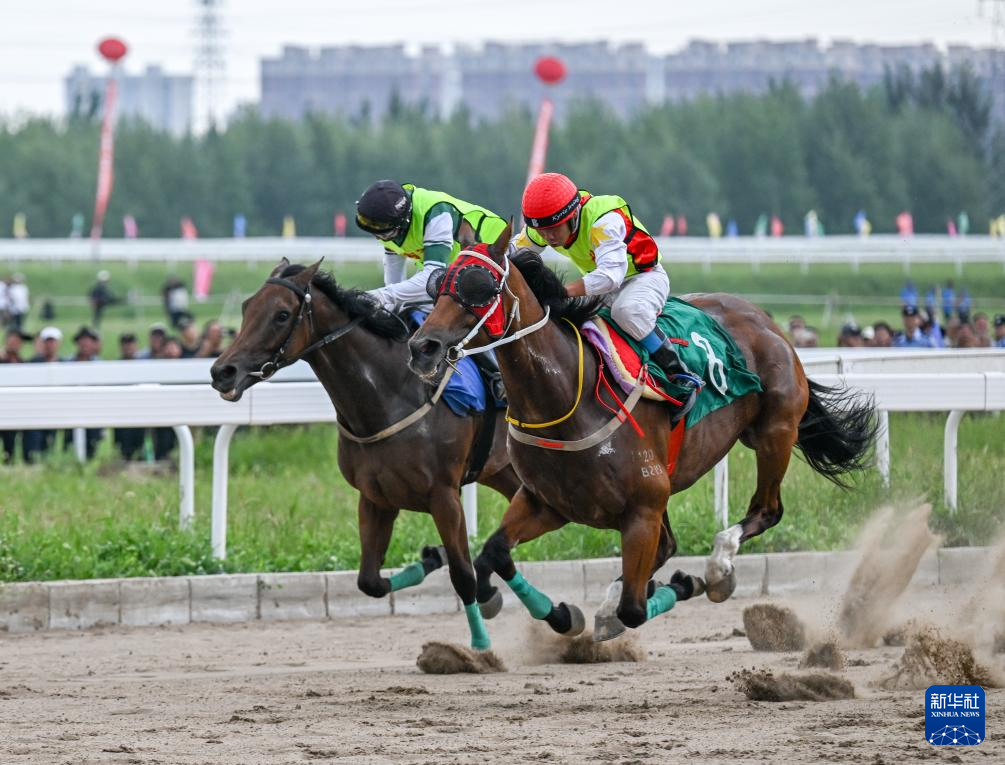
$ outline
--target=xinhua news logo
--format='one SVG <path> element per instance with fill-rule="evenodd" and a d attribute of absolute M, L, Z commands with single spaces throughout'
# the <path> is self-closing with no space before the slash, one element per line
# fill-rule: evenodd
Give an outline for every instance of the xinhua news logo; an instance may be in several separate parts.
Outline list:
<path fill-rule="evenodd" d="M 925 694 L 925 738 L 932 745 L 978 745 L 985 739 L 985 692 L 982 687 L 975 685 L 933 685 L 928 688 Z"/>

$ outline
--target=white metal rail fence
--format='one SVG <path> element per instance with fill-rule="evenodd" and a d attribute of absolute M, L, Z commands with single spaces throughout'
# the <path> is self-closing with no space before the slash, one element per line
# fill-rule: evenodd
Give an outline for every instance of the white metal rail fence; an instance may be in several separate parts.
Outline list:
<path fill-rule="evenodd" d="M 219 426 L 214 442 L 212 509 L 212 548 L 217 557 L 226 557 L 228 458 L 231 439 L 238 426 L 335 421 L 335 410 L 308 366 L 302 362 L 280 372 L 274 381 L 253 387 L 237 403 L 223 402 L 209 384 L 209 360 L 94 362 L 86 364 L 0 365 L 0 430 L 106 427 L 173 427 L 180 438 L 180 525 L 189 527 L 194 517 L 194 450 L 190 426 Z M 882 421 L 877 453 L 878 469 L 889 483 L 889 446 L 888 411 L 948 411 L 944 443 L 944 480 L 947 506 L 955 509 L 957 502 L 957 432 L 962 415 L 969 411 L 1000 411 L 1005 409 L 1005 352 L 992 350 L 935 352 L 855 351 L 839 353 L 825 349 L 801 354 L 807 373 L 823 384 L 843 383 L 875 396 Z M 717 465 L 714 479 L 716 516 L 726 526 L 728 506 L 727 483 L 728 459 Z M 465 487 L 465 512 L 470 529 L 478 527 L 474 486 Z"/>
<path fill-rule="evenodd" d="M 959 271 L 966 263 L 999 263 L 1005 270 L 1005 239 L 983 236 L 951 237 L 940 235 L 922 235 L 906 238 L 893 235 L 878 235 L 865 238 L 848 236 L 760 238 L 742 237 L 715 240 L 696 237 L 659 238 L 660 246 L 672 255 L 674 263 L 697 264 L 707 270 L 716 264 L 746 264 L 755 270 L 763 264 L 798 264 L 804 272 L 813 264 L 847 264 L 854 270 L 868 263 L 897 263 L 908 272 L 912 264 L 931 262 L 951 264 Z M 382 257 L 382 248 L 371 239 L 362 237 L 334 238 L 263 238 L 186 240 L 170 239 L 102 240 L 98 243 L 80 239 L 0 239 L 0 262 L 43 261 L 55 263 L 66 261 L 184 262 L 198 258 L 216 261 L 274 262 L 283 256 L 295 261 L 315 260 L 323 256 L 330 262 L 377 261 Z"/>

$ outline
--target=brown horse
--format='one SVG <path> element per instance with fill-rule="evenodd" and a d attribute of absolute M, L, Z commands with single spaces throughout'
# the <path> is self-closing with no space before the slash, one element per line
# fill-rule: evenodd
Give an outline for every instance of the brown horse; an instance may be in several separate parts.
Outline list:
<path fill-rule="evenodd" d="M 488 648 L 488 639 L 475 598 L 476 588 L 459 489 L 466 473 L 472 472 L 476 441 L 487 442 L 486 427 L 495 431 L 491 449 L 476 475 L 467 475 L 511 498 L 520 484 L 508 461 L 502 414 L 490 406 L 485 414 L 474 417 L 457 417 L 441 399 L 430 407 L 431 389 L 408 370 L 407 327 L 400 318 L 382 309 L 363 292 L 340 288 L 332 277 L 318 270 L 320 262 L 307 267 L 291 264 L 284 258 L 259 290 L 243 304 L 243 324 L 235 341 L 212 366 L 213 385 L 225 400 L 236 401 L 247 388 L 302 357 L 309 363 L 338 411 L 340 433 L 338 463 L 347 481 L 360 492 L 358 505 L 361 557 L 358 585 L 363 592 L 375 598 L 420 582 L 427 574 L 447 562 L 451 581 L 467 612 L 474 648 Z M 388 579 L 381 576 L 381 569 L 400 508 L 431 514 L 444 546 L 424 548 L 421 559 Z"/>
<path fill-rule="evenodd" d="M 843 473 L 861 468 L 874 434 L 871 401 L 856 401 L 850 392 L 826 388 L 807 381 L 795 351 L 767 315 L 749 302 L 727 294 L 694 294 L 684 299 L 713 316 L 736 340 L 750 370 L 760 376 L 764 392 L 746 395 L 706 416 L 685 433 L 672 479 L 667 470 L 671 417 L 668 405 L 641 399 L 632 413 L 644 435 L 612 418 L 611 412 L 590 396 L 599 366 L 591 353 L 582 351 L 575 326 L 598 309 L 598 299 L 570 299 L 558 277 L 531 251 L 506 257 L 509 230 L 494 244 L 464 251 L 440 282 L 434 311 L 409 342 L 412 368 L 427 380 L 434 379 L 446 363 L 466 354 L 465 343 L 500 342 L 497 353 L 511 408 L 510 458 L 523 485 L 513 498 L 500 525 L 476 560 L 479 603 L 498 596 L 490 581 L 492 571 L 500 575 L 537 618 L 545 618 L 557 632 L 565 632 L 570 625 L 562 604 L 556 607 L 515 572 L 510 549 L 571 522 L 622 533 L 623 582 L 615 582 L 598 614 L 595 637 L 603 640 L 669 609 L 675 600 L 692 595 L 692 582 L 679 582 L 672 595 L 649 580 L 677 549 L 666 510 L 671 493 L 686 490 L 721 460 L 737 440 L 757 453 L 757 485 L 743 521 L 717 534 L 706 569 L 707 596 L 716 603 L 730 597 L 736 585 L 733 558 L 742 542 L 779 523 L 783 510 L 779 491 L 794 446 L 819 473 L 841 485 Z M 528 430 L 525 425 L 555 422 L 544 429 Z"/>

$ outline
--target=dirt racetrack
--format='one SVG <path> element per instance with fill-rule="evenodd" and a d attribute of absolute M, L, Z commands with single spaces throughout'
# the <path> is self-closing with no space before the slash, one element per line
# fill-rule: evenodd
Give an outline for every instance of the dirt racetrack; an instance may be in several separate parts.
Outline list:
<path fill-rule="evenodd" d="M 809 762 L 908 763 L 923 760 L 1005 762 L 1005 690 L 987 691 L 987 740 L 977 747 L 932 747 L 924 741 L 924 691 L 889 691 L 870 685 L 888 673 L 904 649 L 892 647 L 847 651 L 848 667 L 841 675 L 855 684 L 856 698 L 834 702 L 749 702 L 726 678 L 744 667 L 796 673 L 801 653 L 754 653 L 745 637 L 735 636 L 744 608 L 758 601 L 790 605 L 808 624 L 838 605 L 817 597 L 800 599 L 745 599 L 714 606 L 703 598 L 684 604 L 638 632 L 648 658 L 642 663 L 547 664 L 549 643 L 522 612 L 509 608 L 490 624 L 496 649 L 509 670 L 505 674 L 430 676 L 417 670 L 415 660 L 426 640 L 467 641 L 464 616 L 386 617 L 337 621 L 58 632 L 0 637 L 0 764 L 117 763 L 155 764 L 352 763 L 784 763 Z M 912 615 L 935 615 L 951 593 L 909 594 Z M 1001 653 L 993 659 L 996 672 L 1005 669 Z"/>

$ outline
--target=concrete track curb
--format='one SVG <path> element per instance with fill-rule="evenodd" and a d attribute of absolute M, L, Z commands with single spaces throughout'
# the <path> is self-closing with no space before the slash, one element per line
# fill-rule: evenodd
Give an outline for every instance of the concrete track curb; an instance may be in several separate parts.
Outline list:
<path fill-rule="evenodd" d="M 356 588 L 356 572 L 279 573 L 0 584 L 0 632 L 14 633 L 120 625 L 149 626 L 203 622 L 230 623 L 240 622 L 338 618 L 381 615 L 455 613 L 462 610 L 444 568 L 431 574 L 422 585 L 378 599 L 368 598 Z M 843 591 L 856 563 L 855 553 L 843 551 L 738 555 L 736 561 L 738 584 L 734 597 Z M 601 601 L 609 583 L 621 573 L 620 558 L 575 561 L 518 563 L 525 577 L 555 599 L 577 603 Z M 969 582 L 977 584 L 991 563 L 991 548 L 945 548 L 925 554 L 911 582 L 911 587 L 952 586 Z M 678 557 L 656 575 L 667 580 L 675 569 L 704 576 L 705 557 Z M 504 586 L 505 605 L 512 608 L 516 601 Z"/>

